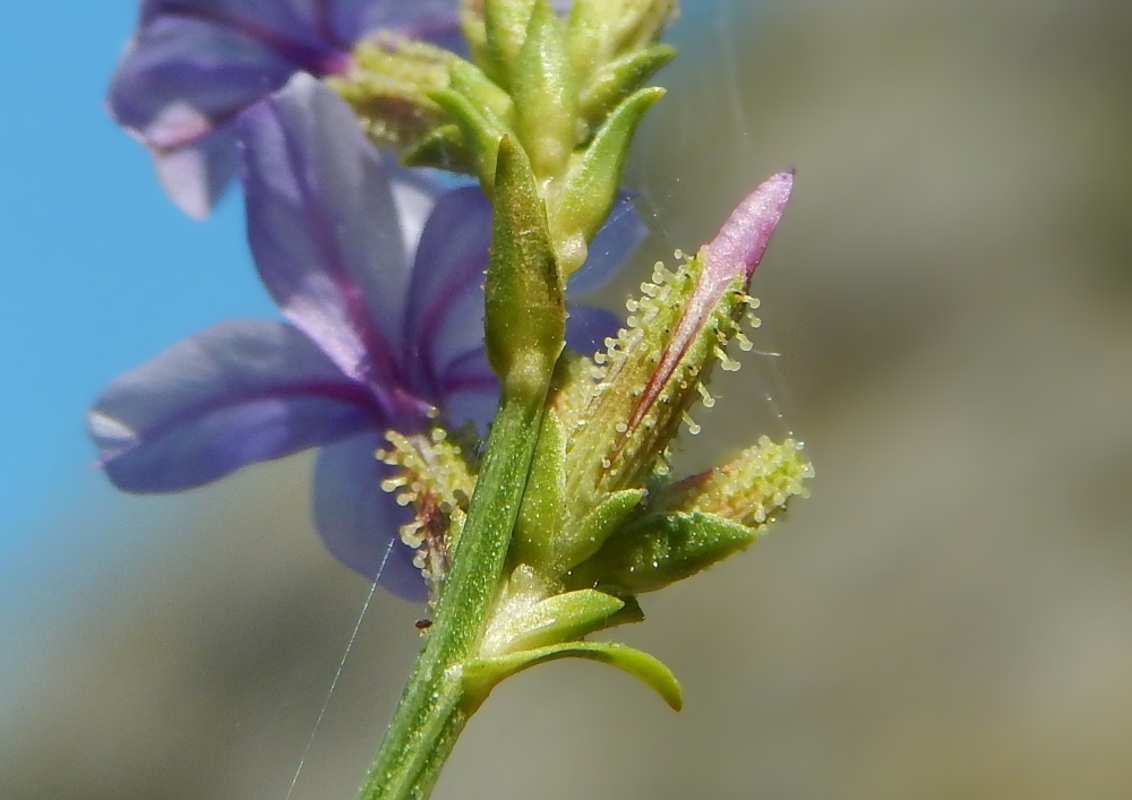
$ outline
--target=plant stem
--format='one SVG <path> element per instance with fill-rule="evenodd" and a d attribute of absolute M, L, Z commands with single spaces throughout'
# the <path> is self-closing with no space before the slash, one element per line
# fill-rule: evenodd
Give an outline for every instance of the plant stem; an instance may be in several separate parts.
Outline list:
<path fill-rule="evenodd" d="M 475 657 L 500 580 L 538 436 L 546 391 L 541 397 L 505 395 L 493 426 L 463 531 L 452 554 L 451 569 L 435 610 L 434 621 L 391 723 L 360 793 L 360 800 L 422 800 L 428 796 L 470 713 L 464 702 L 462 666 Z"/>

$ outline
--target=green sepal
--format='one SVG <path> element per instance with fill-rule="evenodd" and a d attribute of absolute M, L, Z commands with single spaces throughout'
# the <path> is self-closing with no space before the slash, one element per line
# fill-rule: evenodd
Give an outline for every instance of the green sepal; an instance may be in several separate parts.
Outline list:
<path fill-rule="evenodd" d="M 575 641 L 597 630 L 607 627 L 607 621 L 626 606 L 625 601 L 604 592 L 587 588 L 552 596 L 538 602 L 519 615 L 510 618 L 502 625 L 494 625 L 489 629 L 484 648 L 502 655 L 531 650 L 570 641 Z"/>
<path fill-rule="evenodd" d="M 656 45 L 643 50 L 635 51 L 601 67 L 587 83 L 579 98 L 579 113 L 593 126 L 599 125 L 617 104 L 639 89 L 658 71 L 677 56 L 677 49 L 668 45 Z"/>
<path fill-rule="evenodd" d="M 618 526 L 640 503 L 647 493 L 644 489 L 637 488 L 618 491 L 606 495 L 571 529 L 562 533 L 558 566 L 564 571 L 584 561 L 598 551 Z"/>
<path fill-rule="evenodd" d="M 605 64 L 611 55 L 610 48 L 610 35 L 613 20 L 609 18 L 609 12 L 614 6 L 607 0 L 574 0 L 567 22 L 567 47 L 576 72 L 580 80 L 587 81 L 591 73 Z"/>
<path fill-rule="evenodd" d="M 562 270 L 566 278 L 585 262 L 586 245 L 603 225 L 617 196 L 631 138 L 646 111 L 665 94 L 665 89 L 654 87 L 640 90 L 625 100 L 613 111 L 583 152 L 572 157 L 571 164 L 552 205 L 551 225 L 557 253 L 570 255 L 563 259 Z"/>
<path fill-rule="evenodd" d="M 479 108 L 461 93 L 451 89 L 445 88 L 431 91 L 428 96 L 441 107 L 459 128 L 470 151 L 474 154 L 476 173 L 485 192 L 490 198 L 493 193 L 499 140 L 508 133 L 505 125 L 486 109 Z"/>
<path fill-rule="evenodd" d="M 622 18 L 617 33 L 617 53 L 620 54 L 642 49 L 658 40 L 677 5 L 677 0 L 626 0 L 627 12 Z"/>
<path fill-rule="evenodd" d="M 436 126 L 402 154 L 400 160 L 403 165 L 409 167 L 428 167 L 472 175 L 477 174 L 477 165 L 475 155 L 467 145 L 459 126 L 453 123 Z"/>
<path fill-rule="evenodd" d="M 542 180 L 556 177 L 563 172 L 576 144 L 578 91 L 571 62 L 567 53 L 565 29 L 547 0 L 537 0 L 530 17 L 525 40 L 515 63 L 511 81 L 511 90 L 516 110 L 516 131 L 530 158 L 535 175 Z"/>
<path fill-rule="evenodd" d="M 548 233 L 545 209 L 525 152 L 510 136 L 503 136 L 498 145 L 492 245 L 485 285 L 485 341 L 489 363 L 499 377 L 503 396 L 543 401 L 557 360 L 564 346 L 566 310 L 555 255 Z"/>
<path fill-rule="evenodd" d="M 460 17 L 461 30 L 466 41 L 473 61 L 491 77 L 495 77 L 488 47 L 485 22 L 481 3 L 478 9 L 475 0 L 461 0 Z"/>
<path fill-rule="evenodd" d="M 568 24 L 570 53 L 579 75 L 583 76 L 626 54 L 645 49 L 657 40 L 675 5 L 674 0 L 574 0 Z"/>
<path fill-rule="evenodd" d="M 546 568 L 553 569 L 556 565 L 556 549 L 562 533 L 566 507 L 564 462 L 565 436 L 558 416 L 552 409 L 544 413 L 537 446 L 531 468 L 531 474 L 512 541 L 514 563 L 526 563 L 541 570 Z"/>
<path fill-rule="evenodd" d="M 504 679 L 535 665 L 564 658 L 575 657 L 609 664 L 636 677 L 656 691 L 673 710 L 678 711 L 682 708 L 682 691 L 677 680 L 668 667 L 653 656 L 622 644 L 589 642 L 573 642 L 549 646 L 496 658 L 475 661 L 464 665 L 462 673 L 463 685 L 462 705 L 468 714 L 474 712 L 487 697 L 492 689 Z"/>
<path fill-rule="evenodd" d="M 485 51 L 490 67 L 488 71 L 505 89 L 510 90 L 513 86 L 514 66 L 526 37 L 529 21 L 537 0 L 483 0 L 483 11 Z"/>
<path fill-rule="evenodd" d="M 613 591 L 637 594 L 658 590 L 674 582 L 690 576 L 747 547 L 757 539 L 761 532 L 714 515 L 694 512 L 686 514 L 663 514 L 649 515 L 614 534 L 595 555 L 572 571 L 566 578 L 567 586 L 591 586 L 608 587 Z"/>

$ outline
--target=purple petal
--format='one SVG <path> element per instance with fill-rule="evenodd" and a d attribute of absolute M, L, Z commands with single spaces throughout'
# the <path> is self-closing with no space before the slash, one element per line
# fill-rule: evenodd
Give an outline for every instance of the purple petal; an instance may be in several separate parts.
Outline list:
<path fill-rule="evenodd" d="M 395 354 L 400 347 L 408 274 L 405 248 L 386 167 L 364 136 L 347 104 L 309 75 L 299 74 L 280 92 L 250 108 L 236 123 L 244 151 L 243 174 L 250 246 L 263 282 L 290 320 L 311 337 L 347 375 L 370 386 L 387 401 L 403 384 Z"/>
<path fill-rule="evenodd" d="M 589 245 L 587 259 L 580 269 L 569 277 L 568 289 L 573 293 L 586 293 L 601 288 L 633 254 L 648 232 L 635 207 L 629 194 L 621 192 L 605 224 Z"/>
<path fill-rule="evenodd" d="M 126 48 L 110 87 L 109 106 L 117 121 L 140 134 L 150 146 L 166 148 L 180 146 L 233 119 L 239 110 L 284 84 L 297 65 L 231 27 L 187 16 L 161 16 L 141 28 Z"/>
<path fill-rule="evenodd" d="M 470 351 L 450 364 L 442 379 L 442 391 L 445 397 L 446 421 L 453 427 L 458 427 L 468 422 L 472 423 L 481 435 L 486 435 L 487 427 L 497 411 L 499 395 L 498 381 L 488 362 L 485 348 L 481 342 L 479 347 Z"/>
<path fill-rule="evenodd" d="M 413 3 L 370 0 L 149 0 L 142 5 L 139 29 L 124 52 L 109 90 L 108 104 L 115 119 L 145 143 L 163 165 L 162 183 L 173 200 L 191 215 L 203 218 L 234 173 L 230 135 L 203 147 L 199 140 L 211 133 L 225 131 L 241 110 L 284 85 L 297 70 L 320 76 L 345 71 L 351 62 L 351 49 L 361 37 L 386 31 L 399 35 L 429 39 L 448 47 L 459 39 L 456 0 L 418 0 Z"/>
<path fill-rule="evenodd" d="M 622 324 L 621 320 L 614 314 L 606 310 L 587 306 L 571 305 L 568 309 L 568 316 L 566 330 L 566 343 L 573 351 L 588 356 L 605 347 L 605 338 L 615 336 Z"/>
<path fill-rule="evenodd" d="M 213 206 L 237 172 L 238 157 L 233 126 L 224 126 L 190 144 L 167 151 L 154 148 L 152 152 L 159 181 L 168 196 L 188 216 L 200 220 L 207 218 Z"/>
<path fill-rule="evenodd" d="M 379 433 L 366 433 L 322 449 L 317 457 L 313 485 L 313 513 L 315 526 L 329 552 L 346 565 L 371 580 L 375 578 L 390 591 L 408 600 L 423 601 L 427 598 L 427 588 L 419 570 L 411 564 L 415 552 L 400 541 L 399 527 L 411 520 L 411 512 L 397 505 L 393 496 L 380 488 L 381 481 L 393 474 L 393 470 L 376 459 L 375 452 L 385 441 Z"/>
<path fill-rule="evenodd" d="M 306 336 L 288 324 L 261 321 L 243 321 L 220 324 L 180 343 L 112 383 L 94 405 L 89 415 L 90 434 L 101 451 L 100 462 L 119 489 L 140 492 L 175 491 L 204 484 L 247 464 L 274 458 L 337 440 L 382 424 L 365 389 L 348 380 Z"/>
<path fill-rule="evenodd" d="M 425 224 L 435 205 L 438 196 L 455 185 L 467 185 L 466 183 L 452 184 L 451 173 L 425 168 L 402 168 L 391 159 L 384 161 L 389 176 L 403 240 L 406 247 L 406 263 L 413 263 Z"/>
<path fill-rule="evenodd" d="M 388 31 L 408 38 L 423 39 L 443 47 L 460 51 L 467 50 L 459 26 L 458 0 L 414 0 L 410 2 L 390 0 L 340 0 L 332 3 L 331 17 L 336 30 L 355 39 L 379 31 Z"/>
<path fill-rule="evenodd" d="M 458 27 L 458 0 L 270 0 L 145 0 L 142 11 L 143 24 L 163 14 L 190 16 L 220 21 L 224 24 L 253 34 L 260 31 L 269 32 L 261 35 L 270 42 L 270 35 L 311 47 L 318 46 L 347 51 L 363 36 L 380 30 L 403 36 L 435 41 L 435 37 L 449 37 Z"/>
<path fill-rule="evenodd" d="M 404 361 L 414 390 L 443 406 L 445 376 L 454 363 L 470 352 L 483 349 L 484 279 L 492 230 L 492 207 L 478 187 L 465 187 L 442 193 L 426 223 L 417 249 L 409 292 L 406 321 Z"/>

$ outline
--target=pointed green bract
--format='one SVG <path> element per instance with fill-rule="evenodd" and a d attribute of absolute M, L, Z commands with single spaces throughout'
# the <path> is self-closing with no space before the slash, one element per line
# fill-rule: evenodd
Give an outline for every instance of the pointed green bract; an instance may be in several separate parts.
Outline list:
<path fill-rule="evenodd" d="M 491 73 L 503 88 L 510 90 L 514 84 L 515 65 L 526 36 L 529 22 L 537 0 L 483 0 L 483 11 L 485 49 L 491 68 Z"/>
<path fill-rule="evenodd" d="M 513 129 L 515 118 L 515 101 L 475 65 L 460 59 L 452 59 L 449 66 L 450 74 L 449 84 L 452 89 L 462 94 L 474 106 L 493 119 L 500 128 L 509 130 Z"/>
<path fill-rule="evenodd" d="M 485 289 L 485 340 L 489 361 L 499 377 L 504 395 L 544 397 L 564 342 L 566 311 L 554 251 L 549 238 L 544 205 L 539 196 L 530 164 L 521 146 L 505 136 L 500 140 L 495 182 L 494 230 Z"/>
<path fill-rule="evenodd" d="M 693 513 L 689 514 L 658 514 L 649 516 L 613 536 L 597 554 L 574 570 L 567 585 L 596 585 L 614 593 L 641 594 L 658 590 L 692 575 L 737 552 L 744 550 L 758 538 L 759 531 L 710 514 Z"/>
<path fill-rule="evenodd" d="M 458 127 L 469 151 L 473 153 L 476 172 L 484 191 L 490 198 L 493 194 L 499 142 L 507 133 L 507 127 L 485 109 L 478 108 L 464 95 L 452 89 L 445 88 L 432 91 L 429 96 L 445 111 Z"/>
<path fill-rule="evenodd" d="M 624 101 L 614 110 L 584 151 L 572 157 L 569 169 L 559 185 L 553 187 L 551 199 L 551 230 L 562 264 L 563 275 L 568 276 L 581 267 L 586 258 L 587 244 L 604 223 L 617 197 L 632 136 L 647 110 L 665 94 L 662 88 L 641 89 Z"/>
<path fill-rule="evenodd" d="M 599 125 L 619 103 L 641 88 L 660 69 L 672 60 L 678 54 L 674 47 L 664 45 L 657 45 L 647 49 L 630 53 L 596 71 L 579 98 L 579 113 L 593 126 Z"/>
<path fill-rule="evenodd" d="M 639 506 L 647 493 L 644 488 L 620 490 L 606 495 L 596 502 L 584 517 L 577 521 L 560 536 L 558 567 L 564 573 L 588 558 L 599 549 L 631 512 Z"/>
<path fill-rule="evenodd" d="M 813 467 L 801 455 L 801 444 L 789 439 L 780 446 L 765 437 L 729 464 L 657 489 L 644 510 L 609 538 L 604 547 L 572 571 L 566 582 L 568 586 L 599 586 L 615 593 L 636 594 L 654 591 L 685 578 L 751 545 L 794 497 L 809 494 L 803 483 L 814 475 Z"/>
<path fill-rule="evenodd" d="M 564 29 L 547 0 L 538 0 L 531 14 L 525 40 L 518 55 L 511 84 L 516 110 L 516 132 L 531 160 L 534 173 L 542 181 L 561 175 L 576 142 L 578 92 L 572 66 L 567 55 Z"/>
<path fill-rule="evenodd" d="M 553 570 L 557 564 L 557 551 L 563 531 L 566 507 L 564 462 L 565 440 L 560 422 L 553 413 L 545 413 L 532 466 L 530 488 L 524 497 L 512 544 L 513 560 L 517 563 L 530 565 L 541 570 Z"/>

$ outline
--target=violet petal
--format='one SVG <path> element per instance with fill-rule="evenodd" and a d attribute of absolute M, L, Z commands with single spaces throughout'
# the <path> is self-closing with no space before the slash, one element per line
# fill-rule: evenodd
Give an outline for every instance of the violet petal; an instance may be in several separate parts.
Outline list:
<path fill-rule="evenodd" d="M 226 125 L 191 143 L 168 151 L 153 148 L 152 152 L 159 181 L 169 198 L 188 216 L 200 220 L 206 219 L 214 205 L 237 172 L 238 162 L 235 133 L 231 125 Z"/>
<path fill-rule="evenodd" d="M 203 218 L 233 175 L 234 153 L 215 139 L 205 148 L 200 139 L 215 131 L 226 131 L 239 112 L 281 86 L 298 70 L 319 76 L 343 72 L 351 62 L 351 50 L 361 37 L 387 31 L 395 35 L 427 39 L 442 46 L 458 46 L 460 39 L 456 0 L 417 0 L 413 3 L 375 0 L 148 0 L 142 3 L 139 28 L 122 55 L 108 94 L 108 105 L 115 120 L 139 137 L 158 156 L 160 166 L 170 159 L 161 180 L 173 201 L 193 217 Z"/>
<path fill-rule="evenodd" d="M 118 122 L 141 135 L 148 145 L 169 149 L 189 143 L 221 124 L 231 121 L 241 109 L 283 85 L 296 68 L 294 63 L 231 27 L 187 16 L 161 16 L 144 26 L 127 46 L 109 89 L 109 107 Z"/>
<path fill-rule="evenodd" d="M 175 491 L 207 483 L 249 463 L 283 456 L 309 447 L 326 444 L 379 424 L 366 389 L 346 379 L 315 345 L 291 325 L 265 321 L 240 321 L 221 324 L 183 341 L 113 382 L 95 403 L 88 417 L 91 435 L 101 452 L 100 462 L 118 488 L 138 492 Z"/>
<path fill-rule="evenodd" d="M 398 506 L 393 495 L 381 490 L 381 480 L 394 475 L 394 470 L 376 459 L 375 451 L 384 444 L 384 437 L 375 432 L 368 432 L 322 449 L 316 460 L 313 485 L 313 514 L 315 526 L 329 552 L 346 565 L 372 581 L 376 575 L 381 585 L 407 600 L 422 601 L 427 598 L 427 588 L 419 570 L 412 565 L 414 552 L 400 541 L 399 526 L 410 522 L 412 515 L 408 509 Z"/>
<path fill-rule="evenodd" d="M 346 374 L 377 389 L 397 387 L 400 381 L 395 355 L 399 346 L 408 275 L 405 251 L 387 171 L 379 155 L 365 138 L 347 104 L 310 75 L 298 74 L 278 93 L 248 109 L 236 122 L 244 152 L 243 171 L 249 243 L 263 282 L 289 319 L 309 335 Z"/>
<path fill-rule="evenodd" d="M 481 343 L 479 347 L 469 351 L 459 358 L 451 362 L 441 378 L 441 390 L 445 397 L 444 405 L 446 422 L 454 428 L 469 422 L 473 424 L 482 437 L 486 435 L 487 429 L 497 410 L 499 395 L 498 381 L 487 360 L 486 349 Z"/>
<path fill-rule="evenodd" d="M 356 39 L 376 31 L 386 32 L 409 38 L 426 40 L 434 44 L 461 52 L 466 52 L 466 44 L 461 33 L 457 0 L 398 0 L 338 0 L 331 4 L 330 17 L 336 32 Z"/>
<path fill-rule="evenodd" d="M 582 294 L 601 288 L 632 255 L 649 232 L 641 219 L 628 192 L 621 192 L 606 222 L 589 245 L 586 262 L 569 278 L 568 288 L 571 293 Z"/>
<path fill-rule="evenodd" d="M 453 363 L 473 350 L 482 350 L 484 303 L 483 284 L 492 232 L 492 207 L 479 187 L 463 187 L 441 194 L 425 225 L 416 254 L 408 298 L 403 362 L 409 371 L 411 387 L 439 404 L 443 396 L 443 380 Z"/>
<path fill-rule="evenodd" d="M 621 320 L 614 314 L 606 310 L 587 306 L 571 305 L 568 309 L 566 332 L 566 344 L 574 351 L 586 356 L 591 356 L 599 350 L 605 349 L 605 338 L 615 336 L 622 324 Z"/>

